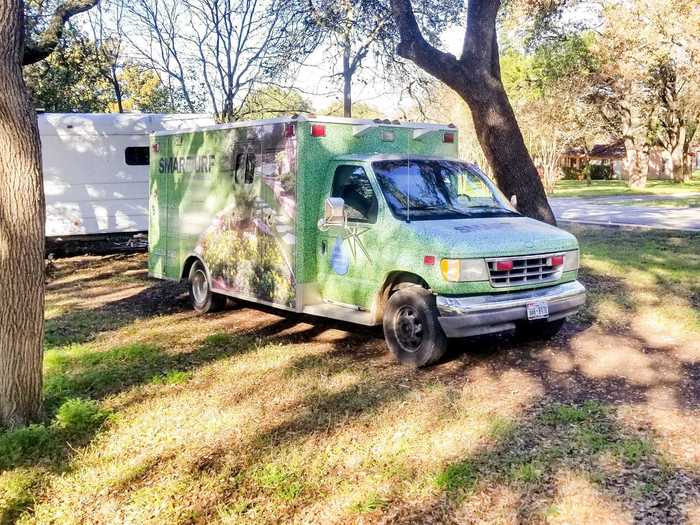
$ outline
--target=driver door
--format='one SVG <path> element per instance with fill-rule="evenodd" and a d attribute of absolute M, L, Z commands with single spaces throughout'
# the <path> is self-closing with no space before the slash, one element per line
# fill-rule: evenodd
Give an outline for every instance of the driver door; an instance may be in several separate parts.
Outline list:
<path fill-rule="evenodd" d="M 377 191 L 363 166 L 358 164 L 342 163 L 335 166 L 330 192 L 326 197 L 342 198 L 344 202 L 345 224 L 328 226 L 320 231 L 318 256 L 319 264 L 319 287 L 323 300 L 340 304 L 370 308 L 375 285 L 373 263 L 377 250 L 377 223 L 379 212 L 379 202 L 377 196 Z"/>

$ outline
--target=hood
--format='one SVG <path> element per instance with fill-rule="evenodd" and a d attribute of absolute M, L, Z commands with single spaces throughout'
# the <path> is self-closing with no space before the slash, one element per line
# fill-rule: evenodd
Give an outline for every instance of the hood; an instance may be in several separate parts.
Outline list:
<path fill-rule="evenodd" d="M 514 217 L 474 218 L 446 220 L 415 221 L 407 225 L 421 240 L 426 245 L 433 245 L 442 257 L 463 258 L 513 256 L 572 250 L 578 248 L 578 243 L 575 237 L 569 233 L 543 222 L 521 216 Z"/>

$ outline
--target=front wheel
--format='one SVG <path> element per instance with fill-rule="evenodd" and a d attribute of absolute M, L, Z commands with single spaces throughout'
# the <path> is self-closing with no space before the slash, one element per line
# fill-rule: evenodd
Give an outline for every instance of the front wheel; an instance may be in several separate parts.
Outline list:
<path fill-rule="evenodd" d="M 411 286 L 398 291 L 391 296 L 385 309 L 383 320 L 383 326 L 386 343 L 390 350 L 401 363 L 419 367 L 430 365 L 438 361 L 445 353 L 447 346 L 447 339 L 438 321 L 438 315 L 434 296 L 427 290 L 419 286 Z"/>
<path fill-rule="evenodd" d="M 203 264 L 198 261 L 192 267 L 189 276 L 189 289 L 190 299 L 193 309 L 199 313 L 206 313 L 218 311 L 223 309 L 226 303 L 226 297 L 222 295 L 212 292 L 208 277 Z"/>

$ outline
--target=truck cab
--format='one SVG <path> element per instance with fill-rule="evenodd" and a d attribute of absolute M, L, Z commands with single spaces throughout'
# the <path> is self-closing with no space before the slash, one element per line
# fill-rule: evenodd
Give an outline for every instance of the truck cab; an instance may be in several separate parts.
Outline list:
<path fill-rule="evenodd" d="M 382 322 L 389 347 L 402 362 L 423 366 L 439 359 L 444 352 L 447 338 L 458 338 L 517 329 L 551 336 L 557 332 L 566 317 L 576 312 L 585 300 L 585 290 L 577 280 L 579 249 L 574 235 L 519 214 L 487 176 L 474 164 L 441 157 L 400 155 L 349 155 L 335 159 L 331 164 L 319 228 L 319 290 L 323 301 L 367 311 L 376 322 Z"/>

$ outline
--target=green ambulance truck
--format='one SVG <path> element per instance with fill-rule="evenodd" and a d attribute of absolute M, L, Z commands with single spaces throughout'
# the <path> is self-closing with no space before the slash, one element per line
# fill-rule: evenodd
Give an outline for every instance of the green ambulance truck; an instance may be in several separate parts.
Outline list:
<path fill-rule="evenodd" d="M 149 276 L 188 282 L 193 309 L 204 314 L 224 307 L 227 297 L 251 301 L 287 310 L 371 326 L 382 324 L 388 347 L 401 362 L 421 367 L 436 362 L 444 353 L 449 339 L 516 329 L 549 337 L 557 332 L 565 320 L 585 302 L 585 289 L 577 280 L 579 253 L 577 240 L 567 232 L 521 215 L 476 165 L 458 160 L 457 130 L 453 126 L 301 116 L 199 128 L 184 132 L 161 131 L 151 135 L 149 254 Z"/>

